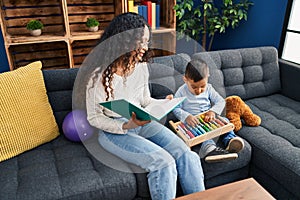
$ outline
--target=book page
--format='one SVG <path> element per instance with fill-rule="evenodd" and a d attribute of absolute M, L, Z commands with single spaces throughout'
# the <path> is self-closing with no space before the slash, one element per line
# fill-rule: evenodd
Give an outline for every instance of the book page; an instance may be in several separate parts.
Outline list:
<path fill-rule="evenodd" d="M 166 99 L 156 100 L 154 101 L 145 108 L 142 108 L 131 103 L 124 99 L 115 100 L 111 101 L 103 102 L 99 103 L 99 104 L 120 115 L 128 119 L 130 119 L 132 114 L 132 112 L 134 112 L 139 120 L 160 120 L 170 112 L 179 104 L 185 100 L 185 96 L 180 98 L 175 98 L 171 100 Z"/>
<path fill-rule="evenodd" d="M 178 105 L 185 100 L 185 97 L 182 97 L 178 98 L 173 98 L 172 100 L 166 99 L 158 99 L 154 101 L 146 107 L 144 108 L 149 114 L 158 119 L 160 119 L 167 115 L 170 112 Z"/>

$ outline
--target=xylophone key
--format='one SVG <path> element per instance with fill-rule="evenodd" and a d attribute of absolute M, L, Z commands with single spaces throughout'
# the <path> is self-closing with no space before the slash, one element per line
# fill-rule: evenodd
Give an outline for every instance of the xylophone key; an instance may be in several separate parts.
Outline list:
<path fill-rule="evenodd" d="M 189 140 L 190 138 L 190 137 L 180 125 L 177 125 L 177 127 Z"/>
<path fill-rule="evenodd" d="M 190 138 L 194 138 L 195 136 L 187 129 L 183 123 L 178 124 L 181 126 L 190 137 Z"/>
<path fill-rule="evenodd" d="M 209 128 L 202 123 L 201 122 L 199 123 L 202 128 L 207 132 L 211 131 L 210 130 Z"/>
<path fill-rule="evenodd" d="M 198 134 L 198 136 L 203 134 L 204 133 L 200 130 L 199 130 L 197 125 L 193 127 L 194 129 Z"/>
<path fill-rule="evenodd" d="M 215 121 L 212 121 L 212 123 L 218 128 L 222 126 Z"/>
<path fill-rule="evenodd" d="M 198 136 L 199 135 L 194 128 L 193 128 L 187 124 L 184 125 L 187 127 L 187 128 L 194 136 Z"/>
<path fill-rule="evenodd" d="M 202 134 L 205 134 L 207 132 L 201 127 L 202 126 L 198 124 L 196 127 Z"/>
<path fill-rule="evenodd" d="M 224 125 L 225 123 L 225 125 L 229 123 L 222 117 L 223 116 L 217 115 L 217 118 L 221 121 L 222 121 Z"/>
<path fill-rule="evenodd" d="M 199 121 L 209 129 L 209 131 L 214 129 L 212 127 L 211 128 L 209 124 L 204 121 L 201 117 L 199 117 Z"/>
<path fill-rule="evenodd" d="M 209 122 L 208 121 L 209 125 L 214 129 L 217 129 L 218 127 L 214 125 L 215 124 L 211 122 L 213 121 Z"/>
<path fill-rule="evenodd" d="M 217 123 L 221 126 L 225 126 L 225 124 L 223 122 L 216 118 L 215 121 Z"/>

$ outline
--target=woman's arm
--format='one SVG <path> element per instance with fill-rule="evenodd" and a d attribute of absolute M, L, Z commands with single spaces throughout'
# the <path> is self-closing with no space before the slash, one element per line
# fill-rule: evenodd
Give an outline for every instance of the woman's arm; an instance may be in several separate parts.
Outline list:
<path fill-rule="evenodd" d="M 105 101 L 104 87 L 103 87 L 99 77 L 95 84 L 93 84 L 93 75 L 87 86 L 86 95 L 86 103 L 87 115 L 87 119 L 91 125 L 97 128 L 107 132 L 118 134 L 123 134 L 127 132 L 126 130 L 123 130 L 123 127 L 124 121 L 123 121 L 119 119 L 115 119 L 115 117 L 120 117 L 111 111 L 105 108 L 98 103 Z"/>
<path fill-rule="evenodd" d="M 119 119 L 114 119 L 112 113 L 112 117 L 108 117 L 108 116 L 104 114 L 104 112 L 113 113 L 102 106 L 98 105 L 97 105 L 96 101 L 87 98 L 87 119 L 91 125 L 97 128 L 107 132 L 118 134 L 123 134 L 127 132 L 127 131 L 123 129 L 123 127 L 124 121 L 123 121 Z"/>

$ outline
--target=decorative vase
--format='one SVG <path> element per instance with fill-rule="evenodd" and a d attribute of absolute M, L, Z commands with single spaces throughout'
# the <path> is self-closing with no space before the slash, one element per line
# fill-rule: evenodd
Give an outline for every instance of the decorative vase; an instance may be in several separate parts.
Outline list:
<path fill-rule="evenodd" d="M 34 30 L 30 30 L 30 34 L 33 36 L 37 36 L 41 35 L 42 31 L 41 29 L 38 29 Z"/>
<path fill-rule="evenodd" d="M 95 27 L 89 27 L 88 30 L 92 32 L 94 32 L 98 31 L 98 26 L 93 26 Z"/>

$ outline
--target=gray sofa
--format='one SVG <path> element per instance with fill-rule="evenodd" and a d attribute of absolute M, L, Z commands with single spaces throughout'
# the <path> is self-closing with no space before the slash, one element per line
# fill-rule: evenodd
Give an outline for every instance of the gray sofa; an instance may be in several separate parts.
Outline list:
<path fill-rule="evenodd" d="M 238 95 L 250 106 L 253 111 L 261 117 L 263 123 L 258 127 L 250 127 L 244 126 L 237 134 L 249 142 L 252 149 L 249 176 L 253 177 L 267 190 L 278 199 L 300 199 L 300 192 L 299 188 L 300 182 L 300 77 L 300 66 L 282 60 L 278 61 L 277 49 L 270 47 L 260 47 L 258 48 L 253 48 L 197 53 L 192 57 L 204 59 L 209 65 L 211 70 L 211 75 L 210 80 L 215 87 L 223 96 Z"/>
<path fill-rule="evenodd" d="M 258 127 L 250 127 L 244 126 L 238 133 L 245 141 L 245 149 L 239 153 L 239 158 L 231 162 L 209 164 L 202 162 L 205 175 L 205 183 L 208 188 L 243 179 L 252 176 L 258 181 L 278 199 L 300 199 L 300 195 L 297 187 L 300 183 L 299 118 L 300 99 L 298 91 L 300 71 L 298 67 L 280 62 L 281 71 L 279 71 L 277 53 L 276 49 L 269 47 L 259 48 L 231 50 L 205 53 L 198 53 L 192 56 L 204 58 L 211 67 L 211 74 L 210 81 L 223 97 L 235 94 L 241 96 L 255 112 L 262 117 L 262 125 Z M 99 161 L 80 143 L 75 143 L 68 140 L 62 134 L 52 141 L 5 161 L 0 163 L 0 199 L 31 199 L 150 199 L 147 182 L 146 173 L 135 173 L 137 168 L 102 150 L 100 156 L 108 158 L 113 166 L 122 166 L 123 171 L 114 169 Z M 188 55 L 175 55 L 156 58 L 149 66 L 150 78 L 150 88 L 152 96 L 158 98 L 164 98 L 166 94 L 173 93 L 183 83 L 181 78 L 185 67 L 190 58 Z M 47 70 L 43 71 L 44 78 L 49 100 L 57 122 L 61 130 L 63 119 L 72 109 L 72 90 L 78 69 L 65 69 L 63 70 Z M 87 141 L 96 148 L 101 149 L 97 143 L 97 134 Z M 167 118 L 160 122 L 168 126 L 168 119 L 174 119 L 171 113 Z M 180 187 L 178 183 L 178 195 L 181 195 Z M 194 147 L 193 150 L 197 151 L 199 147 Z"/>

